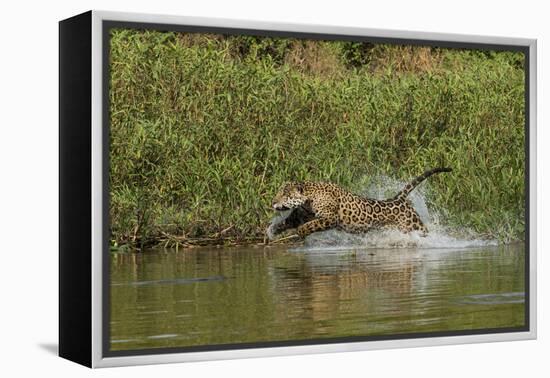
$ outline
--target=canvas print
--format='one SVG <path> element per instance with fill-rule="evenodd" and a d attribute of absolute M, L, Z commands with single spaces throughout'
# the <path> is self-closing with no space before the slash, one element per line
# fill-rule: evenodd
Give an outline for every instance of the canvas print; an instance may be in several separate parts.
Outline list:
<path fill-rule="evenodd" d="M 119 27 L 109 30 L 108 51 L 109 258 L 107 323 L 109 352 L 117 353 L 219 349 L 258 346 L 294 345 L 504 332 L 526 329 L 526 99 L 525 54 L 519 51 L 451 47 L 315 37 L 308 38 L 198 32 L 171 32 Z"/>

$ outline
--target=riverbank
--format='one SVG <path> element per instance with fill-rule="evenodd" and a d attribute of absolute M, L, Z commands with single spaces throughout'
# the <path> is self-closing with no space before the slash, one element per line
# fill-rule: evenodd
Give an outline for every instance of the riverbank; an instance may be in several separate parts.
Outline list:
<path fill-rule="evenodd" d="M 110 210 L 111 246 L 143 249 L 151 245 L 191 246 L 196 243 L 237 244 L 261 240 L 273 214 L 269 204 L 282 183 L 289 180 L 328 180 L 360 194 L 381 176 L 404 184 L 427 169 L 439 166 L 452 166 L 453 173 L 431 177 L 425 185 L 428 206 L 439 214 L 442 223 L 504 242 L 523 240 L 525 227 L 524 144 L 524 92 L 523 57 L 520 53 L 474 51 L 317 41 L 307 41 L 117 30 L 111 37 L 110 146 Z"/>

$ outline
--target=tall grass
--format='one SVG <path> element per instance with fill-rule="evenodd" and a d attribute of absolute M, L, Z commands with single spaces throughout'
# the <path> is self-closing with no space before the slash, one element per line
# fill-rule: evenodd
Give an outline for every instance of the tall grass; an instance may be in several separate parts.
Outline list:
<path fill-rule="evenodd" d="M 479 234 L 510 241 L 524 238 L 524 89 L 523 56 L 515 52 L 488 52 L 334 42 L 186 34 L 114 29 L 111 36 L 110 145 L 111 236 L 113 246 L 127 245 L 141 247 L 152 243 L 195 244 L 246 242 L 262 239 L 272 212 L 268 207 L 278 187 L 287 180 L 328 180 L 354 190 L 369 177 L 384 175 L 407 180 L 434 166 L 451 166 L 454 172 L 430 178 L 432 203 L 445 214 L 448 224 L 468 227 Z"/>

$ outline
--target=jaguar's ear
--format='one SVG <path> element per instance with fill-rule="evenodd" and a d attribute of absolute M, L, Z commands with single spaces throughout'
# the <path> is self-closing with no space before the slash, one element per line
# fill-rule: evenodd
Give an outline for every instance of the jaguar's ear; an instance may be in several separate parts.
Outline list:
<path fill-rule="evenodd" d="M 295 187 L 300 194 L 303 194 L 304 188 L 303 183 L 295 183 Z"/>

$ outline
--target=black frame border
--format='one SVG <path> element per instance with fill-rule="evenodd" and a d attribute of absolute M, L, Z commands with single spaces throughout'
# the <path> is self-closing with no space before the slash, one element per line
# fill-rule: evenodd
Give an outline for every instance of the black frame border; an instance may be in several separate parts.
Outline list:
<path fill-rule="evenodd" d="M 91 267 L 92 247 L 91 191 L 92 145 L 91 131 L 92 127 L 92 46 L 92 12 L 90 11 L 59 22 L 59 199 L 59 309 L 59 356 L 86 366 L 92 367 L 92 271 Z"/>
<path fill-rule="evenodd" d="M 345 34 L 330 34 L 307 32 L 275 31 L 271 30 L 203 26 L 108 20 L 102 20 L 102 115 L 103 191 L 103 239 L 102 262 L 102 354 L 103 358 L 215 351 L 286 347 L 376 341 L 397 340 L 494 334 L 530 331 L 530 238 L 531 232 L 530 217 L 530 182 L 529 178 L 530 126 L 530 47 L 521 45 L 490 43 L 445 41 L 440 40 L 361 36 Z M 525 100 L 524 108 L 525 116 L 524 134 L 525 140 L 525 165 L 524 169 L 525 191 L 525 303 L 525 326 L 498 328 L 449 331 L 424 332 L 375 336 L 356 336 L 329 338 L 224 344 L 156 348 L 115 351 L 110 351 L 110 293 L 109 206 L 110 194 L 109 190 L 110 110 L 109 94 L 110 84 L 110 30 L 116 28 L 162 31 L 166 32 L 209 33 L 232 35 L 245 35 L 267 37 L 282 37 L 320 40 L 349 41 L 448 48 L 520 52 L 524 54 Z"/>

